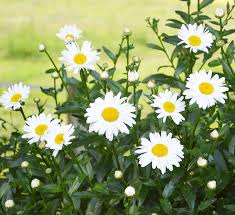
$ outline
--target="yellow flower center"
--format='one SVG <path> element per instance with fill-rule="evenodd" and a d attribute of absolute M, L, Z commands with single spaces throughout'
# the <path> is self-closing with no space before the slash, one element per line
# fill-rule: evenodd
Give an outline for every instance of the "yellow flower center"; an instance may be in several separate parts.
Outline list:
<path fill-rule="evenodd" d="M 202 42 L 200 37 L 196 36 L 197 35 L 193 35 L 188 38 L 188 39 L 191 46 L 200 46 Z"/>
<path fill-rule="evenodd" d="M 11 98 L 11 102 L 19 102 L 22 97 L 22 95 L 18 93 L 14 94 Z"/>
<path fill-rule="evenodd" d="M 117 109 L 112 107 L 109 107 L 105 108 L 102 112 L 102 116 L 104 120 L 109 122 L 113 122 L 117 120 L 119 116 L 119 113 Z"/>
<path fill-rule="evenodd" d="M 68 38 L 74 39 L 74 35 L 72 34 L 67 34 L 65 38 L 70 39 Z"/>
<path fill-rule="evenodd" d="M 37 135 L 42 136 L 48 128 L 49 127 L 45 124 L 41 124 L 39 125 L 35 128 L 35 132 Z"/>
<path fill-rule="evenodd" d="M 64 138 L 64 134 L 62 133 L 58 134 L 57 134 L 55 138 L 55 143 L 57 144 L 61 144 L 65 141 Z"/>
<path fill-rule="evenodd" d="M 162 144 L 157 144 L 152 148 L 152 152 L 155 156 L 160 157 L 166 156 L 168 153 L 168 147 L 166 145 Z"/>
<path fill-rule="evenodd" d="M 172 102 L 168 101 L 164 103 L 163 106 L 163 107 L 165 110 L 166 111 L 170 113 L 174 112 L 175 108 L 175 106 Z"/>
<path fill-rule="evenodd" d="M 81 53 L 79 53 L 74 56 L 74 62 L 77 64 L 81 64 L 79 65 L 83 64 L 87 61 L 87 57 L 83 54 Z"/>
<path fill-rule="evenodd" d="M 199 85 L 199 89 L 202 94 L 209 95 L 213 93 L 214 92 L 214 88 L 213 85 L 207 82 L 203 82 Z"/>

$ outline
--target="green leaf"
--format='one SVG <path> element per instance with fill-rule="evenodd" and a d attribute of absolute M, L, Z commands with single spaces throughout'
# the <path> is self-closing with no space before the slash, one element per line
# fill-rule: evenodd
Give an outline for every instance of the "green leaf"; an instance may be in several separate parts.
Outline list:
<path fill-rule="evenodd" d="M 45 185 L 41 187 L 40 186 L 40 191 L 43 193 L 58 193 L 63 192 L 63 188 L 55 184 L 47 184 L 49 185 Z"/>
<path fill-rule="evenodd" d="M 215 150 L 214 154 L 214 158 L 216 167 L 220 172 L 228 170 L 226 163 L 222 154 L 219 150 Z"/>
<path fill-rule="evenodd" d="M 181 177 L 182 176 L 176 176 L 172 178 L 168 184 L 166 184 L 166 186 L 164 188 L 162 195 L 164 198 L 169 198 L 175 189 L 176 185 L 179 181 Z"/>
<path fill-rule="evenodd" d="M 213 3 L 214 0 L 204 0 L 200 3 L 199 8 L 201 10 L 205 7 Z"/>
<path fill-rule="evenodd" d="M 198 209 L 198 211 L 202 211 L 206 209 L 216 201 L 216 199 L 208 199 L 210 200 L 203 201 L 199 204 Z"/>
<path fill-rule="evenodd" d="M 228 205 L 224 205 L 224 208 L 230 211 L 235 212 L 235 205 L 230 204 Z"/>
<path fill-rule="evenodd" d="M 96 197 L 96 194 L 88 191 L 83 191 L 79 192 L 76 192 L 71 195 L 73 196 L 80 199 L 87 199 L 91 198 Z"/>
<path fill-rule="evenodd" d="M 48 74 L 56 72 L 56 69 L 54 68 L 52 68 L 47 70 L 44 72 Z"/>
<path fill-rule="evenodd" d="M 109 49 L 106 47 L 104 46 L 102 47 L 107 56 L 114 62 L 115 62 L 116 58 L 115 54 Z"/>
<path fill-rule="evenodd" d="M 222 65 L 221 64 L 220 60 L 212 60 L 212 61 L 208 63 L 209 68 L 210 67 L 214 67 Z"/>
<path fill-rule="evenodd" d="M 184 197 L 184 198 L 188 204 L 190 209 L 193 210 L 195 206 L 196 194 L 196 193 L 193 188 L 194 187 L 192 187 L 187 184 L 186 184 L 181 187 L 181 191 Z"/>
<path fill-rule="evenodd" d="M 170 201 L 166 199 L 160 199 L 160 205 L 163 211 L 167 214 L 172 214 L 172 207 Z"/>
<path fill-rule="evenodd" d="M 158 45 L 152 43 L 148 43 L 146 44 L 149 48 L 158 50 L 163 51 L 162 47 L 161 47 Z"/>

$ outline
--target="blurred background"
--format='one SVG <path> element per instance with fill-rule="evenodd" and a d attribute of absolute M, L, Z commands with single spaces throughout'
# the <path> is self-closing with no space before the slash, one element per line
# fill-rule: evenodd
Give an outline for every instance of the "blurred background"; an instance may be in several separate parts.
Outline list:
<path fill-rule="evenodd" d="M 122 34 L 124 27 L 128 27 L 133 31 L 132 41 L 135 45 L 135 50 L 130 54 L 138 56 L 143 59 L 142 65 L 140 69 L 141 78 L 145 77 L 156 72 L 159 65 L 163 65 L 166 60 L 164 55 L 146 47 L 146 42 L 156 42 L 156 39 L 150 29 L 146 27 L 145 17 L 151 17 L 160 18 L 160 31 L 172 34 L 177 34 L 177 31 L 173 31 L 164 25 L 167 19 L 176 17 L 174 10 L 186 10 L 186 3 L 178 0 L 85 0 L 0 0 L 0 93 L 7 86 L 12 83 L 21 81 L 35 87 L 31 94 L 31 98 L 43 94 L 36 88 L 39 86 L 49 86 L 53 84 L 50 75 L 45 75 L 44 71 L 52 67 L 46 56 L 38 51 L 38 44 L 44 42 L 47 46 L 49 52 L 58 64 L 58 60 L 61 51 L 64 47 L 63 41 L 59 40 L 55 35 L 64 24 L 76 24 L 83 32 L 83 36 L 82 40 L 90 40 L 95 48 L 100 48 L 104 45 L 116 51 Z M 225 8 L 227 0 L 215 0 L 211 7 L 207 8 L 207 13 L 213 16 L 214 10 L 218 7 Z M 108 60 L 101 53 L 101 62 Z M 0 115 L 3 116 L 3 112 L 9 114 L 1 108 Z M 119 67 L 120 75 L 125 67 Z M 28 101 L 33 103 L 32 100 Z"/>

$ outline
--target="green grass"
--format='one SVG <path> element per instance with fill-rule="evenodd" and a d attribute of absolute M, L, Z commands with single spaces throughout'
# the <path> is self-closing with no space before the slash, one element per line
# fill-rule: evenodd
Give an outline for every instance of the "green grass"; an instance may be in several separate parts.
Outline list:
<path fill-rule="evenodd" d="M 52 83 L 50 76 L 45 75 L 44 71 L 52 66 L 44 54 L 39 53 L 37 49 L 40 42 L 46 43 L 49 51 L 59 65 L 58 59 L 60 52 L 64 47 L 64 43 L 55 36 L 61 26 L 65 24 L 76 24 L 84 31 L 82 40 L 90 40 L 95 48 L 100 48 L 104 45 L 112 49 L 116 50 L 124 27 L 129 27 L 133 33 L 132 39 L 136 48 L 130 55 L 136 55 L 143 59 L 140 71 L 141 79 L 156 72 L 159 65 L 167 64 L 167 60 L 163 54 L 150 49 L 146 47 L 146 42 L 156 42 L 156 39 L 150 29 L 146 28 L 145 18 L 149 16 L 159 18 L 160 20 L 161 32 L 176 34 L 176 30 L 171 30 L 164 25 L 167 18 L 175 18 L 174 10 L 181 10 L 186 7 L 185 3 L 178 0 L 108 0 L 49 0 L 20 0 L 0 0 L 0 4 L 5 6 L 0 8 L 0 82 L 12 83 L 21 81 L 27 84 L 33 85 L 50 86 Z M 38 91 L 33 91 L 26 109 L 27 114 L 34 112 L 32 98 L 39 95 L 44 101 L 45 97 Z M 213 6 L 209 9 L 208 13 L 212 14 L 216 7 L 225 7 L 225 0 L 215 0 Z M 12 117 L 17 124 L 19 121 L 19 113 L 13 113 Z M 10 120 L 9 113 L 1 109 L 0 114 Z M 117 72 L 121 75 L 124 71 L 124 67 L 119 67 Z M 101 62 L 107 60 L 103 53 L 101 55 Z M 163 69 L 161 72 L 170 73 L 169 69 Z M 50 99 L 47 104 L 51 105 Z M 234 21 L 231 26 L 235 24 Z"/>

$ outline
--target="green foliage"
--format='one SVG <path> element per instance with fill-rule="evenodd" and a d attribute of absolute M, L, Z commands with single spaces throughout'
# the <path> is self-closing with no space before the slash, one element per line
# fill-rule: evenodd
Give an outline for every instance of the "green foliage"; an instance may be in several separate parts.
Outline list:
<path fill-rule="evenodd" d="M 167 26 L 175 30 L 180 28 L 182 24 L 193 23 L 204 23 L 215 36 L 215 40 L 208 54 L 200 52 L 194 54 L 180 45 L 176 34 L 170 35 L 160 32 L 159 19 L 146 19 L 148 26 L 156 36 L 157 42 L 147 43 L 148 47 L 165 56 L 168 61 L 167 65 L 158 65 L 158 71 L 143 80 L 132 83 L 127 81 L 129 71 L 138 70 L 142 62 L 130 58 L 130 52 L 134 51 L 131 35 L 123 35 L 116 51 L 103 46 L 103 51 L 111 61 L 108 69 L 101 65 L 97 65 L 101 72 L 107 71 L 110 79 L 102 79 L 99 72 L 91 70 L 82 70 L 80 80 L 68 76 L 64 66 L 48 69 L 45 75 L 58 74 L 60 81 L 54 77 L 52 87 L 46 88 L 41 87 L 42 92 L 55 100 L 55 108 L 50 110 L 59 118 L 63 116 L 73 117 L 76 121 L 75 137 L 70 145 L 64 147 L 55 158 L 51 155 L 51 151 L 45 149 L 44 143 L 30 145 L 22 136 L 21 129 L 17 128 L 1 116 L 0 121 L 2 128 L 7 130 L 10 126 L 15 130 L 8 139 L 0 138 L 1 171 L 0 192 L 0 214 L 54 214 L 119 215 L 123 214 L 136 215 L 146 215 L 154 213 L 163 214 L 221 214 L 225 215 L 233 214 L 235 210 L 234 198 L 235 190 L 234 182 L 235 152 L 235 104 L 234 100 L 235 75 L 233 66 L 235 51 L 234 41 L 230 41 L 228 36 L 235 32 L 235 29 L 227 29 L 234 6 L 228 5 L 224 19 L 215 19 L 204 14 L 207 8 L 214 1 L 210 0 L 199 1 L 196 11 L 192 6 L 190 0 L 180 0 L 185 2 L 188 10 L 176 12 L 178 19 L 168 19 Z M 145 116 L 140 105 L 145 100 L 151 102 L 152 94 L 156 94 L 166 87 L 181 94 L 185 88 L 186 78 L 196 69 L 195 64 L 202 59 L 199 69 L 203 68 L 206 64 L 226 79 L 226 84 L 229 88 L 228 98 L 225 104 L 218 104 L 205 110 L 199 109 L 197 105 L 187 105 L 186 109 L 183 114 L 185 119 L 180 125 L 175 125 L 171 119 L 167 119 L 166 124 L 152 111 Z M 128 134 L 120 134 L 112 143 L 103 136 L 88 132 L 88 126 L 84 115 L 89 104 L 111 90 L 116 94 L 121 92 L 122 96 L 128 97 L 129 102 L 134 104 L 136 108 L 137 122 Z M 163 130 L 173 133 L 180 141 L 184 147 L 184 158 L 179 167 L 163 174 L 149 165 L 143 168 L 139 166 L 135 152 L 136 147 L 140 144 L 140 137 L 147 137 L 150 132 Z M 136 192 L 133 197 L 127 197 L 123 191 L 129 185 L 133 186 Z M 67 89 L 68 99 L 61 104 L 57 99 L 58 94 Z M 208 165 L 203 168 L 197 166 L 197 157 L 205 157 L 208 161 Z M 147 90 L 142 90 L 142 84 L 147 84 L 150 80 L 154 80 L 156 84 L 154 88 Z M 41 101 L 35 101 L 39 113 L 43 113 L 45 104 Z M 5 201 L 12 198 L 16 205 L 12 208 L 5 208 Z M 122 70 L 116 69 L 122 55 L 126 58 L 126 65 L 122 65 Z M 216 189 L 208 189 L 206 183 L 214 179 L 217 183 Z M 161 68 L 170 68 L 174 71 L 173 75 L 160 73 Z M 40 187 L 32 188 L 31 181 L 37 177 L 40 181 Z M 209 135 L 215 126 L 219 133 L 219 138 L 213 138 Z M 116 170 L 122 170 L 123 178 L 115 178 L 114 174 Z M 117 80 L 113 78 L 117 73 L 122 74 L 125 78 Z M 29 161 L 29 167 L 21 167 L 23 161 Z M 168 42 L 172 47 L 171 52 L 165 47 Z"/>

